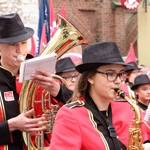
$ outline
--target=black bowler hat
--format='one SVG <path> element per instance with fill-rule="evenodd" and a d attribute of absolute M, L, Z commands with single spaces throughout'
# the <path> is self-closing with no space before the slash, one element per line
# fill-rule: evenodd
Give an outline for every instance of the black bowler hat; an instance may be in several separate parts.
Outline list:
<path fill-rule="evenodd" d="M 140 70 L 142 68 L 139 68 L 137 64 L 134 62 L 131 62 L 127 63 L 127 66 L 125 66 L 125 72 L 129 72 L 135 70 Z"/>
<path fill-rule="evenodd" d="M 111 64 L 117 64 L 126 65 L 123 60 L 121 56 L 118 48 L 115 42 L 101 42 L 93 44 L 92 44 L 83 49 L 82 54 L 82 61 L 83 61 L 81 65 L 76 66 L 76 70 L 81 73 L 85 72 L 83 71 L 91 70 L 98 67 L 102 65 Z"/>
<path fill-rule="evenodd" d="M 15 43 L 23 41 L 28 39 L 34 34 L 34 30 L 31 28 L 25 27 L 21 19 L 17 13 L 11 13 L 13 14 L 9 14 L 1 16 L 0 17 L 0 43 Z"/>
<path fill-rule="evenodd" d="M 75 64 L 73 62 L 70 57 L 65 57 L 67 58 L 63 58 L 57 61 L 56 64 L 56 74 L 59 74 L 65 72 L 77 70 L 75 68 Z"/>
<path fill-rule="evenodd" d="M 150 80 L 146 74 L 140 74 L 142 75 L 138 75 L 134 80 L 134 83 L 132 87 L 130 88 L 133 90 L 138 89 L 136 88 L 140 85 L 146 84 L 150 84 Z"/>

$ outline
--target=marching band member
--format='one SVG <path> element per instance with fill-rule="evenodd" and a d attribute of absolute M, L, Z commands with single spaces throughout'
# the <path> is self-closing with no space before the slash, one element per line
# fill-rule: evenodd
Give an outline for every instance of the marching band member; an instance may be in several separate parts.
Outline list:
<path fill-rule="evenodd" d="M 150 81 L 149 77 L 145 74 L 140 74 L 142 75 L 139 75 L 135 78 L 134 83 L 131 88 L 134 91 L 136 98 L 137 105 L 144 111 L 146 111 L 150 101 Z"/>
<path fill-rule="evenodd" d="M 11 13 L 13 14 L 9 14 L 1 16 L 0 17 L 0 53 L 1 57 L 0 64 L 0 150 L 23 150 L 23 145 L 22 132 L 26 132 L 32 134 L 38 135 L 37 133 L 38 131 L 42 131 L 46 129 L 45 124 L 49 123 L 45 120 L 45 117 L 33 118 L 29 118 L 28 116 L 32 115 L 34 111 L 35 110 L 30 110 L 26 112 L 20 114 L 19 105 L 19 93 L 21 86 L 18 81 L 18 75 L 21 62 L 28 57 L 27 41 L 34 33 L 33 29 L 29 28 L 30 27 L 25 27 L 21 19 L 17 13 Z"/>
<path fill-rule="evenodd" d="M 62 58 L 56 62 L 56 75 L 58 75 L 65 79 L 68 89 L 71 89 L 69 90 L 74 91 L 75 84 L 77 79 L 79 75 L 79 74 L 77 70 L 76 72 L 75 65 L 71 59 L 70 57 L 65 57 L 67 58 Z"/>
<path fill-rule="evenodd" d="M 129 62 L 127 66 L 125 66 L 126 78 L 124 82 L 122 83 L 121 88 L 124 92 L 125 91 L 126 94 L 130 99 L 135 100 L 135 96 L 134 92 L 131 88 L 134 82 L 135 77 L 139 75 L 140 73 L 140 69 L 142 68 L 139 68 L 137 64 L 134 62 Z"/>
<path fill-rule="evenodd" d="M 67 58 L 62 58 L 57 61 L 56 64 L 56 72 L 55 74 L 60 76 L 61 77 L 65 80 L 65 83 L 60 84 L 60 82 L 56 82 L 57 78 L 56 81 L 51 74 L 44 70 L 39 68 L 38 70 L 37 68 L 37 72 L 39 72 L 39 74 L 32 74 L 31 76 L 33 77 L 33 81 L 39 85 L 44 89 L 50 92 L 51 95 L 53 100 L 56 99 L 58 103 L 59 102 L 62 102 L 63 104 L 67 103 L 70 98 L 71 98 L 79 73 L 76 71 L 74 62 L 72 61 L 70 57 L 65 57 Z"/>
<path fill-rule="evenodd" d="M 83 63 L 77 66 L 76 65 L 76 70 L 81 73 L 74 91 L 71 103 L 67 104 L 60 108 L 56 116 L 50 147 L 50 150 L 68 150 L 70 149 L 77 150 L 125 150 L 127 146 L 129 128 L 132 121 L 134 115 L 135 115 L 129 103 L 121 102 L 116 102 L 112 100 L 116 97 L 115 89 L 120 87 L 123 80 L 125 80 L 124 63 L 117 46 L 114 42 L 104 42 L 92 44 L 83 49 L 82 57 Z M 142 126 L 142 142 L 148 141 L 147 135 Z M 143 146 L 145 150 L 150 150 L 150 143 L 141 144 L 141 148 Z M 138 145 L 138 138 L 137 141 L 132 141 Z"/>

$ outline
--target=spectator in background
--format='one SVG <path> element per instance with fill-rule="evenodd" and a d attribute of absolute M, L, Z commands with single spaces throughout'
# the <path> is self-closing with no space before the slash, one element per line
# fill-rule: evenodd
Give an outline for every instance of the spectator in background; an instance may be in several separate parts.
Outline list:
<path fill-rule="evenodd" d="M 144 111 L 146 110 L 150 101 L 150 80 L 146 74 L 142 74 L 140 75 L 139 75 L 135 78 L 134 83 L 131 88 L 134 92 L 135 93 L 137 105 Z"/>
<path fill-rule="evenodd" d="M 132 85 L 133 85 L 135 77 L 139 75 L 140 73 L 140 69 L 136 63 L 134 62 L 130 62 L 126 67 L 125 65 L 126 79 L 124 83 L 123 81 L 121 88 L 126 94 L 129 98 L 135 100 L 135 95 L 133 90 L 131 90 Z"/>
<path fill-rule="evenodd" d="M 145 66 L 146 65 L 139 65 L 139 68 L 141 68 L 141 74 L 147 74 L 150 79 L 150 68 Z"/>

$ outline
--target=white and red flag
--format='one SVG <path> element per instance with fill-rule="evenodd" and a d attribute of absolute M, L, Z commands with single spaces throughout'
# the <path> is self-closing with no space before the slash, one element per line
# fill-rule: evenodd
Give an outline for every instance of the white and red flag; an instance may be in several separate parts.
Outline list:
<path fill-rule="evenodd" d="M 47 40 L 46 33 L 46 23 L 43 24 L 43 25 L 41 37 L 40 44 L 40 54 L 45 47 L 48 42 Z"/>
<path fill-rule="evenodd" d="M 54 1 L 50 0 L 50 38 L 52 38 L 55 33 L 57 29 L 57 27 L 55 15 L 54 11 L 53 2 Z"/>

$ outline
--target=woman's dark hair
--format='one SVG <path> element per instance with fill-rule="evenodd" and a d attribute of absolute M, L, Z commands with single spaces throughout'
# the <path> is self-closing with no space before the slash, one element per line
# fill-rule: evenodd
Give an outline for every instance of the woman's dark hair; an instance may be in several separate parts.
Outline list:
<path fill-rule="evenodd" d="M 70 101 L 74 101 L 80 98 L 80 97 L 84 97 L 85 95 L 89 90 L 89 85 L 90 85 L 88 81 L 89 78 L 93 76 L 96 72 L 96 69 L 98 68 L 95 69 L 91 71 L 86 71 L 81 74 L 80 75 L 77 81 L 75 86 L 75 90 L 74 90 L 72 98 L 71 97 Z"/>

